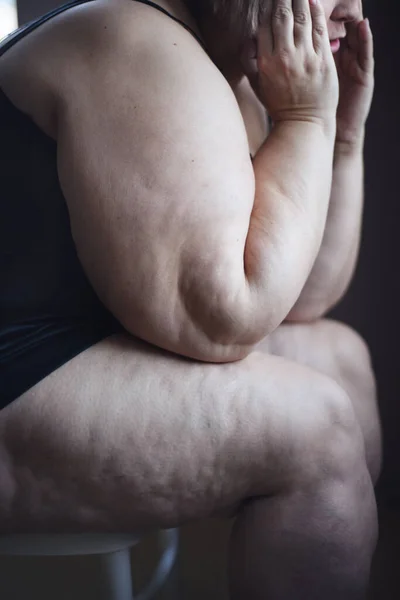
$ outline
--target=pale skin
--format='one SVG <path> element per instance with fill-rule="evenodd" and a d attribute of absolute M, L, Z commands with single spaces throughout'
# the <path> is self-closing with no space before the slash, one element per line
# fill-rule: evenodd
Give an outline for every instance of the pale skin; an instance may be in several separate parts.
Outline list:
<path fill-rule="evenodd" d="M 267 152 L 265 113 L 244 79 L 235 80 L 233 64 L 223 77 L 189 33 L 153 9 L 122 0 L 113 3 L 100 1 L 58 18 L 0 59 L 0 85 L 15 104 L 30 114 L 40 127 L 58 141 L 60 175 L 80 256 L 98 293 L 130 329 L 129 299 L 107 292 L 118 288 L 118 280 L 107 275 L 107 257 L 100 256 L 103 272 L 89 269 L 98 249 L 84 220 L 93 220 L 88 189 L 101 200 L 102 172 L 110 161 L 117 174 L 107 191 L 118 211 L 119 180 L 135 192 L 149 212 L 135 215 L 142 224 L 140 246 L 129 249 L 127 262 L 119 262 L 118 242 L 125 235 L 124 220 L 107 246 L 115 271 L 130 274 L 131 256 L 148 256 L 152 260 L 142 266 L 137 257 L 135 267 L 144 299 L 136 308 L 153 311 L 149 329 L 109 338 L 70 361 L 0 413 L 2 487 L 0 517 L 2 531 L 140 531 L 173 526 L 206 516 L 237 515 L 231 545 L 230 593 L 233 599 L 362 599 L 376 537 L 376 509 L 372 490 L 380 471 L 381 444 L 374 378 L 366 345 L 357 334 L 344 325 L 320 318 L 343 294 L 351 278 L 358 250 L 362 205 L 362 149 L 365 121 L 348 128 L 349 115 L 339 111 L 336 133 L 353 131 L 352 139 L 334 139 L 311 130 L 306 131 L 334 165 L 330 201 L 314 223 L 321 229 L 310 247 L 310 277 L 306 276 L 309 260 L 284 267 L 302 271 L 297 290 L 288 287 L 284 294 L 292 297 L 289 321 L 252 340 L 222 323 L 214 338 L 200 328 L 212 318 L 200 312 L 186 322 L 173 281 L 180 280 L 184 290 L 193 291 L 192 272 L 202 267 L 202 287 L 221 297 L 208 268 L 208 251 L 219 252 L 226 272 L 230 259 L 211 237 L 201 247 L 202 263 L 193 260 L 190 247 L 211 228 L 198 217 L 207 212 L 205 200 L 194 222 L 200 233 L 190 229 L 193 218 L 184 207 L 171 204 L 181 194 L 196 201 L 192 190 L 205 184 L 196 170 L 206 169 L 208 186 L 223 186 L 212 172 L 244 173 L 232 183 L 246 199 L 231 228 L 218 232 L 236 255 L 243 236 L 241 225 L 251 197 L 249 150 L 255 155 L 256 178 Z M 135 136 L 124 137 L 128 122 L 113 122 L 103 139 L 98 134 L 102 111 L 110 107 L 103 71 L 96 76 L 92 51 L 111 79 L 113 114 L 121 114 L 127 105 L 119 105 L 118 82 L 122 81 L 121 98 L 133 93 L 125 70 L 134 75 Z M 345 30 L 347 22 L 361 19 L 359 2 L 326 0 L 323 6 L 330 36 Z M 136 50 L 149 50 L 142 32 L 149 26 L 154 33 L 154 57 L 141 69 L 140 62 L 125 63 L 124 31 Z M 79 170 L 73 160 L 78 142 L 83 162 L 93 150 L 96 169 L 89 180 L 72 180 L 71 173 Z M 187 89 L 201 96 L 201 89 L 215 89 L 220 113 L 205 105 L 192 105 Z M 190 147 L 188 129 L 208 110 L 208 118 L 200 124 L 207 151 Z M 158 2 L 202 34 L 180 2 Z M 118 39 L 111 64 L 100 41 L 117 30 Z M 73 114 L 75 127 L 71 129 L 69 109 L 54 115 L 54 98 L 62 96 Z M 228 203 L 210 213 L 211 223 L 227 222 Z M 160 171 L 169 174 L 169 185 L 153 176 L 154 162 L 169 160 Z M 174 76 L 176 98 L 164 69 L 181 55 Z M 173 137 L 177 154 L 171 157 L 159 132 Z M 163 214 L 151 213 L 153 197 L 168 204 Z M 166 91 L 164 97 L 145 90 L 149 79 Z M 151 105 L 152 135 L 141 124 Z M 363 56 L 372 61 L 372 37 L 369 33 Z M 369 108 L 366 93 L 357 95 L 358 110 L 364 102 L 366 119 Z M 175 263 L 176 246 L 186 249 L 181 263 Z M 235 323 L 244 323 L 243 312 L 232 309 Z M 128 175 L 120 169 L 129 155 L 131 162 Z M 268 328 L 273 321 L 258 319 L 256 325 Z M 162 238 L 162 251 L 148 242 Z M 226 290 L 235 290 L 236 278 L 226 284 Z M 77 140 L 71 132 L 84 131 L 85 137 Z M 275 133 L 275 142 L 292 132 Z M 326 195 L 327 183 L 314 186 Z M 174 121 L 173 107 L 177 106 L 180 121 Z M 178 280 L 186 264 L 190 274 Z M 101 239 L 102 223 L 98 220 L 97 234 Z M 168 60 L 161 63 L 158 48 Z M 213 146 L 218 123 L 218 145 Z M 196 132 L 199 148 L 203 138 Z M 173 182 L 177 172 L 180 188 Z"/>
<path fill-rule="evenodd" d="M 369 23 L 362 19 L 362 9 L 359 3 L 353 3 L 355 8 L 354 19 L 347 26 L 346 46 L 343 46 L 335 56 L 339 77 L 340 97 L 337 115 L 337 130 L 336 134 L 332 186 L 328 215 L 322 246 L 309 279 L 292 313 L 293 317 L 304 311 L 306 318 L 314 318 L 324 314 L 341 299 L 351 281 L 356 265 L 360 241 L 364 193 L 363 185 L 364 179 L 363 153 L 365 133 L 365 124 L 372 102 L 374 83 L 373 41 Z M 328 15 L 331 6 L 328 2 Z"/>

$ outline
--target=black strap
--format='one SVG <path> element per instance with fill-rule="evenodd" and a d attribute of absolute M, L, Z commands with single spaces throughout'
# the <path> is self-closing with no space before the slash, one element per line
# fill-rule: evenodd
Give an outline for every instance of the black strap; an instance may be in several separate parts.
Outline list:
<path fill-rule="evenodd" d="M 21 39 L 52 18 L 73 7 L 89 2 L 94 0 L 75 0 L 59 7 L 53 10 L 39 18 L 32 21 L 13 32 L 4 39 L 0 46 L 0 56 L 2 55 L 16 43 Z"/>
<path fill-rule="evenodd" d="M 71 8 L 94 0 L 74 0 L 51 11 L 39 18 L 32 21 L 18 29 L 5 38 L 0 45 L 0 56 L 2 55 L 16 43 L 21 39 L 49 20 Z M 162 12 L 181 25 L 194 36 L 208 54 L 208 51 L 204 44 L 197 34 L 188 26 L 183 22 L 169 13 L 168 11 L 149 0 L 132 0 L 134 1 L 146 4 Z"/>
<path fill-rule="evenodd" d="M 50 11 L 50 12 L 18 29 L 5 38 L 0 45 L 0 56 L 3 54 L 21 39 L 52 18 L 71 8 L 94 0 L 75 0 Z M 208 55 L 208 51 L 199 36 L 188 26 L 183 22 L 169 13 L 168 11 L 149 0 L 132 0 L 134 1 L 149 5 L 162 12 L 180 24 L 194 36 L 206 52 Z M 255 158 L 250 154 L 252 162 Z"/>
<path fill-rule="evenodd" d="M 197 34 L 187 25 L 179 19 L 170 14 L 170 13 L 163 8 L 153 2 L 149 0 L 133 0 L 141 3 L 146 4 L 162 12 L 180 24 L 194 36 L 201 45 L 203 48 L 207 53 L 208 55 L 208 51 L 203 42 Z"/>

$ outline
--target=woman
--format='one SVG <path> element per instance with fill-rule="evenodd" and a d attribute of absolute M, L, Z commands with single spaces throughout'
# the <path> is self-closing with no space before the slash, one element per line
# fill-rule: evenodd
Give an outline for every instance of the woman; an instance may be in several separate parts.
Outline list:
<path fill-rule="evenodd" d="M 206 516 L 236 516 L 230 555 L 230 591 L 233 599 L 357 599 L 364 594 L 376 538 L 376 510 L 373 489 L 380 467 L 380 433 L 373 376 L 367 348 L 358 335 L 341 324 L 321 319 L 348 287 L 357 256 L 362 204 L 362 146 L 373 89 L 372 35 L 358 0 L 294 0 L 225 2 L 100 0 L 74 3 L 4 42 L 0 61 L 1 123 L 6 135 L 1 163 L 3 188 L 1 246 L 3 270 L 1 349 L 1 527 L 3 531 L 140 531 L 173 526 Z M 274 126 L 269 132 L 266 109 Z"/>

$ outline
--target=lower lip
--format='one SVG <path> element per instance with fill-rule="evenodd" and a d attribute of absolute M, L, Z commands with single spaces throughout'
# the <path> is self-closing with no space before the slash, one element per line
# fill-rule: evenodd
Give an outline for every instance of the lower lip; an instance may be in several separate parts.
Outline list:
<path fill-rule="evenodd" d="M 330 43 L 331 50 L 333 53 L 337 52 L 340 48 L 340 40 L 338 39 L 334 40 L 333 39 Z"/>

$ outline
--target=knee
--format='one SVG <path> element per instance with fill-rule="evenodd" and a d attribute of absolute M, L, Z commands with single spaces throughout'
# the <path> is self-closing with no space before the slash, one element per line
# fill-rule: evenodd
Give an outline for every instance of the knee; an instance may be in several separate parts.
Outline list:
<path fill-rule="evenodd" d="M 306 453 L 302 457 L 303 462 L 301 471 L 302 477 L 294 482 L 293 490 L 312 494 L 317 492 L 322 506 L 326 506 L 327 514 L 341 514 L 342 522 L 353 523 L 359 518 L 370 531 L 365 533 L 370 540 L 369 548 L 375 545 L 377 532 L 376 506 L 370 469 L 362 429 L 355 413 L 353 404 L 346 392 L 332 380 L 332 384 L 326 382 L 321 392 L 322 406 L 314 434 L 310 439 Z"/>
<path fill-rule="evenodd" d="M 367 344 L 359 334 L 346 325 L 333 321 L 322 321 L 319 326 L 323 329 L 325 339 L 329 339 L 332 357 L 333 356 L 336 378 L 345 389 L 350 396 L 363 433 L 367 461 L 373 484 L 378 481 L 382 463 L 382 436 L 375 378 L 370 352 Z"/>
<path fill-rule="evenodd" d="M 338 488 L 345 490 L 354 487 L 356 481 L 360 481 L 368 475 L 362 432 L 351 401 L 344 389 L 332 379 L 314 372 L 306 383 L 302 381 L 293 397 L 283 398 L 281 407 L 277 408 L 272 417 L 269 411 L 265 419 L 262 412 L 258 412 L 257 428 L 253 436 L 257 455 L 250 454 L 251 458 L 246 461 L 249 478 L 249 486 L 242 500 L 257 497 L 282 497 L 294 492 L 312 493 L 317 490 Z M 258 402 L 258 407 L 263 406 L 263 402 Z"/>
<path fill-rule="evenodd" d="M 367 379 L 369 385 L 375 386 L 375 382 L 370 351 L 368 345 L 361 335 L 349 326 L 343 323 L 332 320 L 322 320 L 315 325 L 317 326 L 330 346 L 332 355 L 336 363 L 336 366 L 344 375 L 353 379 L 358 379 L 363 382 Z"/>
<path fill-rule="evenodd" d="M 342 483 L 355 478 L 358 474 L 367 470 L 366 457 L 362 431 L 351 401 L 344 389 L 331 379 L 321 377 L 318 384 L 314 387 L 313 398 L 316 408 L 313 415 L 311 424 L 303 429 L 297 441 L 297 457 L 296 472 L 301 484 L 308 482 L 312 484 L 335 480 Z"/>

